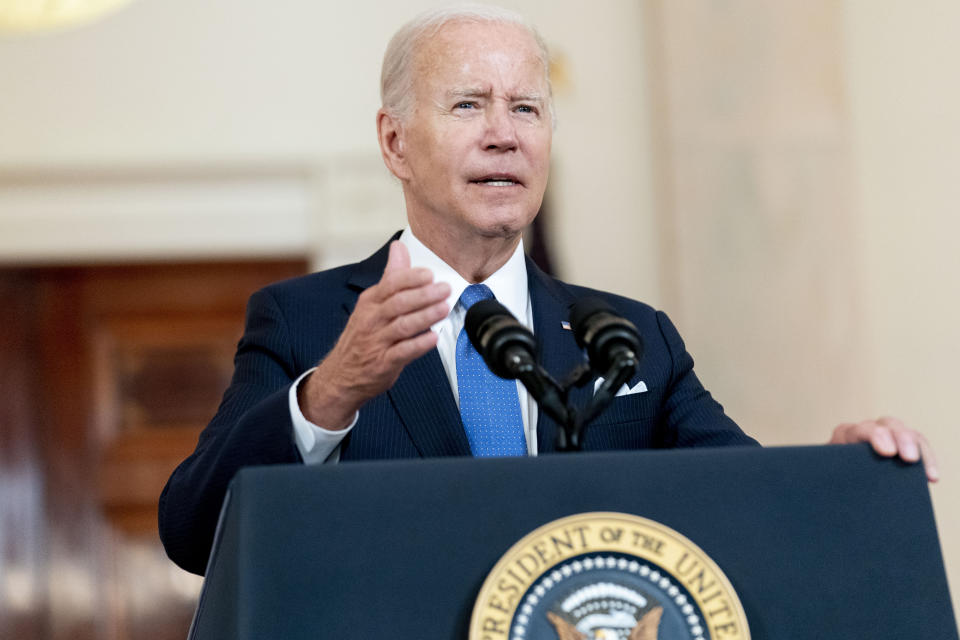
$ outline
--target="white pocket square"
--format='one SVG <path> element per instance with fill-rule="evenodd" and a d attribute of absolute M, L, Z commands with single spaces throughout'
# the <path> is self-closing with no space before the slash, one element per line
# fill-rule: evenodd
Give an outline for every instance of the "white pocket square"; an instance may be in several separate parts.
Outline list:
<path fill-rule="evenodd" d="M 617 391 L 615 395 L 616 397 L 629 395 L 646 392 L 648 390 L 644 381 L 640 381 L 631 388 L 627 384 L 623 384 Z M 600 386 L 604 381 L 604 377 L 598 377 L 595 382 L 594 393 L 598 390 Z"/>

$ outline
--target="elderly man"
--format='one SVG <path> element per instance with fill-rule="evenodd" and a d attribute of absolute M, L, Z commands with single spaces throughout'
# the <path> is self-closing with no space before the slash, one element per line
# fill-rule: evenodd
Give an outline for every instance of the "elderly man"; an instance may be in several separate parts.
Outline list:
<path fill-rule="evenodd" d="M 638 327 L 645 340 L 645 356 L 629 388 L 637 392 L 616 398 L 585 434 L 585 450 L 756 444 L 727 417 L 698 380 L 682 341 L 666 315 L 636 301 L 564 284 L 545 275 L 522 255 L 521 234 L 539 210 L 547 182 L 554 119 L 546 49 L 534 30 L 518 16 L 498 8 L 447 8 L 422 15 L 396 33 L 384 58 L 377 130 L 384 163 L 402 184 L 409 226 L 397 238 L 363 262 L 273 285 L 251 297 L 245 334 L 238 347 L 234 377 L 216 416 L 201 436 L 195 452 L 173 473 L 160 500 L 160 532 L 169 556 L 188 571 L 203 573 L 226 486 L 239 467 L 258 464 L 462 455 L 535 455 L 552 451 L 557 425 L 533 403 L 522 386 L 492 376 L 461 331 L 468 306 L 492 295 L 538 335 L 544 367 L 559 375 L 583 359 L 566 322 L 572 302 L 587 295 L 600 295 Z M 892 418 L 837 427 L 832 442 L 870 441 L 879 453 L 916 461 L 923 455 L 931 481 L 937 474 L 925 440 Z M 593 387 L 589 384 L 573 402 L 583 404 Z"/>

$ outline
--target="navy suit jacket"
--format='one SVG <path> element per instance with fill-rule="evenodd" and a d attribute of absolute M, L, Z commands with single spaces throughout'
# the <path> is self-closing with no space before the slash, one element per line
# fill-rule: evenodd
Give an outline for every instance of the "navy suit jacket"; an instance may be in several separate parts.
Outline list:
<path fill-rule="evenodd" d="M 362 290 L 378 282 L 387 261 L 388 245 L 369 258 L 355 264 L 276 283 L 256 292 L 249 301 L 244 335 L 238 345 L 233 378 L 215 417 L 201 434 L 195 451 L 172 474 L 159 501 L 160 535 L 169 556 L 185 570 L 203 574 L 228 483 L 241 466 L 301 462 L 294 438 L 288 403 L 289 386 L 304 371 L 316 365 L 334 346 Z M 601 296 L 639 328 L 645 347 L 640 366 L 629 386 L 643 380 L 648 391 L 618 398 L 586 428 L 583 450 L 636 449 L 753 444 L 700 384 L 680 336 L 665 314 L 634 300 L 564 283 L 546 275 L 528 259 L 527 268 L 535 334 L 540 345 L 539 362 L 556 377 L 563 376 L 584 359 L 571 331 L 562 327 L 573 301 L 586 296 Z M 340 461 L 471 455 L 457 406 L 436 349 L 406 366 L 391 389 L 367 402 L 360 411 L 358 422 L 341 444 Z M 538 452 L 553 453 L 557 424 L 542 411 L 537 416 Z M 593 384 L 570 392 L 573 406 L 584 406 L 593 391 Z"/>

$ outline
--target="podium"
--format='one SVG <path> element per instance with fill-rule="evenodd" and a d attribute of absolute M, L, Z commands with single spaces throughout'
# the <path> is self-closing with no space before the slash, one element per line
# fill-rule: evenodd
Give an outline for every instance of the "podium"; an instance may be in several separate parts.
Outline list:
<path fill-rule="evenodd" d="M 741 601 L 753 640 L 958 639 L 927 483 L 921 467 L 878 457 L 865 445 L 811 447 L 703 449 L 558 455 L 510 459 L 445 459 L 351 463 L 319 467 L 281 466 L 243 469 L 234 479 L 225 504 L 190 638 L 200 640 L 217 638 L 294 640 L 301 638 L 466 639 L 474 602 L 487 574 L 515 542 L 546 523 L 575 514 L 600 511 L 635 514 L 669 527 L 694 543 L 721 568 Z"/>

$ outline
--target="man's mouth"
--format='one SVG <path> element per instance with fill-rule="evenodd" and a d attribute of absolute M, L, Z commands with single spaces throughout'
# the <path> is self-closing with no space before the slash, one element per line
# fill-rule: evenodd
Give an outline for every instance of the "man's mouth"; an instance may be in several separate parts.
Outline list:
<path fill-rule="evenodd" d="M 504 174 L 494 174 L 471 180 L 471 183 L 497 187 L 522 186 L 522 184 L 515 176 Z"/>

